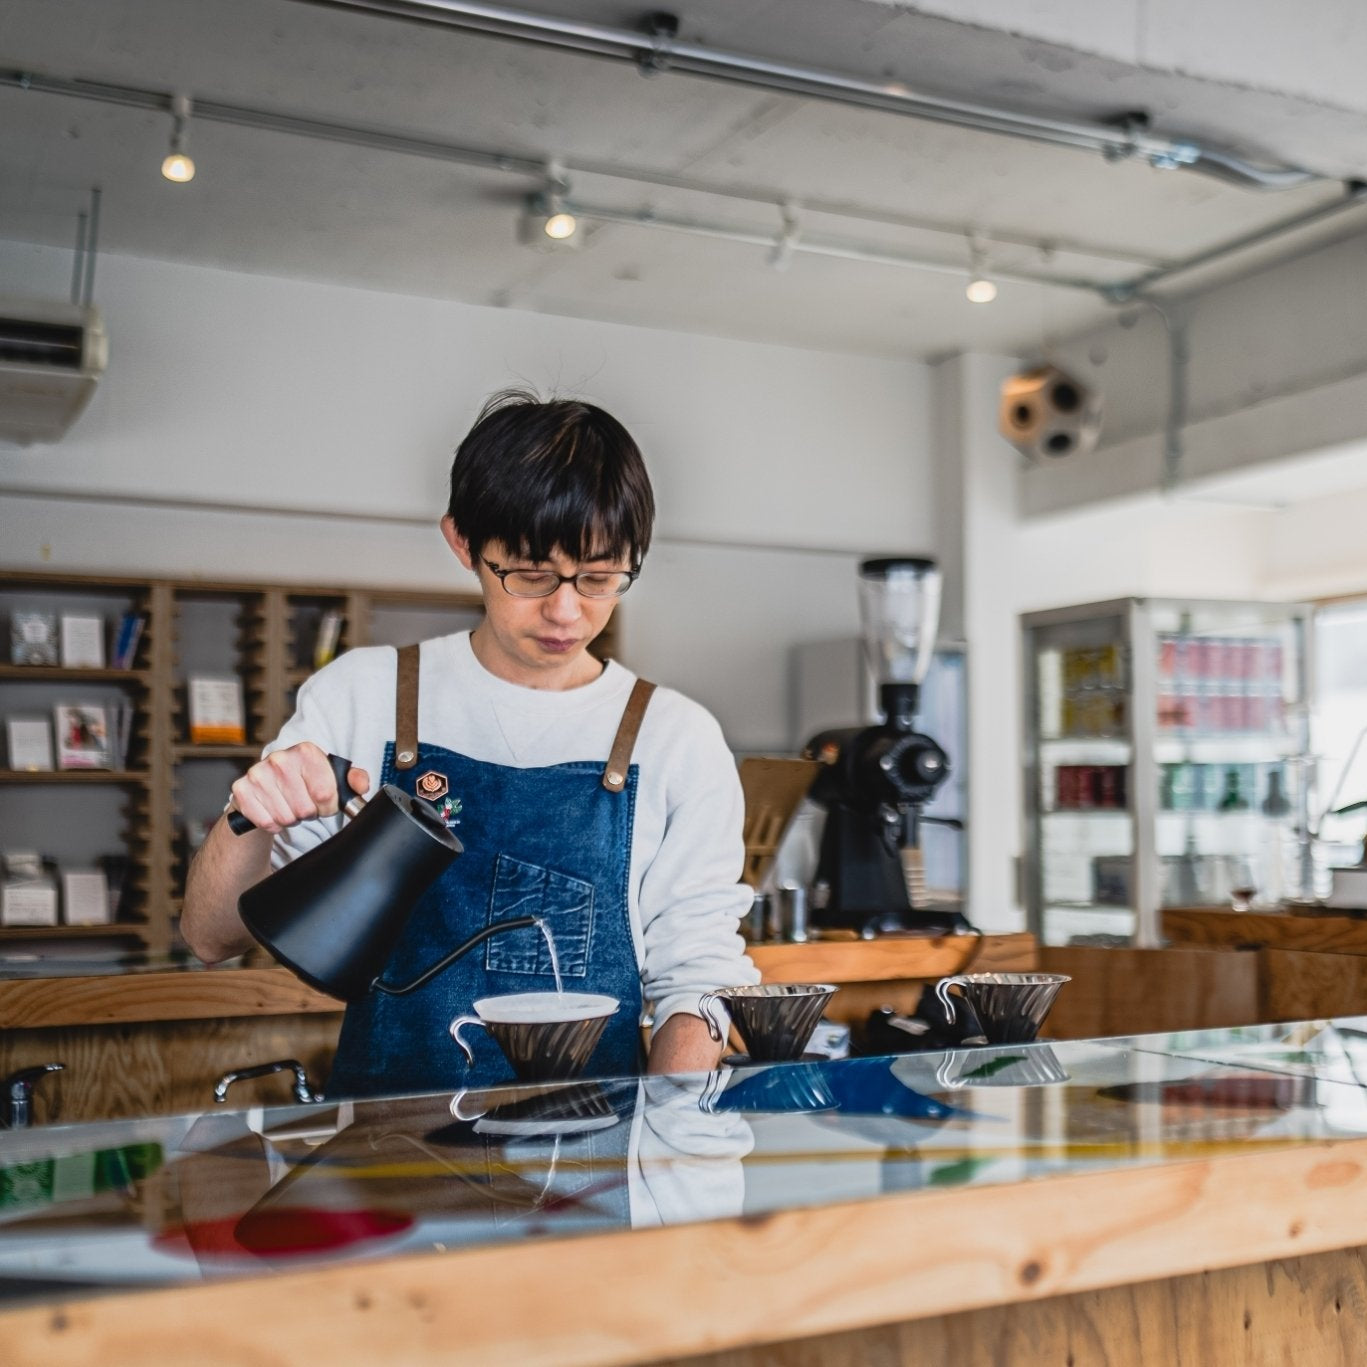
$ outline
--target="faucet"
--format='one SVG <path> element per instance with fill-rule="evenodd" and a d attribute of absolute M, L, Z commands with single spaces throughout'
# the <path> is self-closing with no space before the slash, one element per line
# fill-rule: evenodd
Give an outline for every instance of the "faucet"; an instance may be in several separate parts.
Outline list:
<path fill-rule="evenodd" d="M 34 1086 L 45 1074 L 63 1070 L 65 1064 L 52 1062 L 21 1069 L 6 1077 L 3 1084 L 3 1095 L 0 1099 L 0 1128 L 14 1129 L 27 1128 L 32 1124 L 32 1099 Z"/>
<path fill-rule="evenodd" d="M 226 1101 L 229 1087 L 236 1081 L 253 1079 L 288 1070 L 294 1073 L 293 1095 L 300 1103 L 313 1103 L 323 1101 L 323 1096 L 313 1090 L 303 1065 L 298 1060 L 290 1058 L 226 1072 L 216 1083 L 213 1092 L 215 1102 L 220 1104 Z"/>

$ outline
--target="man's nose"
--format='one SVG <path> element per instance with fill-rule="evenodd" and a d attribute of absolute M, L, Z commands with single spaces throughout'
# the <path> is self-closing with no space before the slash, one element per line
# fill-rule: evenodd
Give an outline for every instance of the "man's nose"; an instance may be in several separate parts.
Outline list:
<path fill-rule="evenodd" d="M 579 594 L 572 582 L 566 582 L 559 585 L 555 592 L 543 599 L 543 612 L 550 621 L 567 624 L 577 621 L 582 614 L 582 608 Z"/>

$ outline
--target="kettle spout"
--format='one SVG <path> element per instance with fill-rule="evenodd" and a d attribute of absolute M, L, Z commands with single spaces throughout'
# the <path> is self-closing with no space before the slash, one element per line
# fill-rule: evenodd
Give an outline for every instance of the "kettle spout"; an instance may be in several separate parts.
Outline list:
<path fill-rule="evenodd" d="M 540 928 L 546 934 L 544 922 L 538 917 L 528 916 L 499 921 L 483 928 L 414 979 L 404 985 L 394 985 L 386 983 L 377 977 L 371 984 L 372 990 L 391 996 L 405 995 L 421 987 L 457 960 L 492 936 L 508 931 L 534 927 Z"/>

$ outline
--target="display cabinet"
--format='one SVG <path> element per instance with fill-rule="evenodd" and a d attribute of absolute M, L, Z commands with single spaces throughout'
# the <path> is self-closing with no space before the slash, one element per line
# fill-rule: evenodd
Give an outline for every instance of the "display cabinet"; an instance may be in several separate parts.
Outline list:
<path fill-rule="evenodd" d="M 1160 909 L 1172 906 L 1265 907 L 1302 895 L 1309 885 L 1307 659 L 1308 607 L 1299 604 L 1127 599 L 1028 614 L 1022 618 L 1025 695 L 1025 897 L 1031 928 L 1044 943 L 1160 943 Z"/>
<path fill-rule="evenodd" d="M 479 594 L 436 590 L 221 582 L 0 570 L 0 742 L 0 854 L 35 852 L 53 871 L 104 869 L 116 896 L 112 922 L 72 925 L 59 901 L 55 925 L 0 924 L 0 976 L 7 958 L 112 957 L 129 949 L 174 949 L 185 872 L 194 848 L 222 807 L 230 785 L 292 713 L 295 691 L 324 657 L 364 643 L 398 645 L 473 626 L 483 612 Z M 189 681 L 207 676 L 241 687 L 241 733 L 230 740 L 197 738 L 189 713 Z M 9 643 L 23 621 L 48 620 L 60 634 L 63 618 L 82 618 L 103 636 L 103 665 L 63 663 L 59 640 L 28 653 Z M 56 725 L 61 706 L 101 720 L 108 732 L 108 752 L 83 767 L 63 767 Z M 8 723 L 14 719 L 48 723 L 51 756 L 26 754 L 17 764 Z M 128 620 L 138 619 L 140 628 L 130 652 L 115 649 Z M 615 621 L 594 646 L 601 654 L 615 652 Z M 318 640 L 326 622 L 331 638 L 320 656 Z"/>

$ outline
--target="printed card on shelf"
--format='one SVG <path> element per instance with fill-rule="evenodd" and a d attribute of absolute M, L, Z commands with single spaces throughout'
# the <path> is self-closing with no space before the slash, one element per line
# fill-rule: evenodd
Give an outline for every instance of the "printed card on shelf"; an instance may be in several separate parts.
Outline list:
<path fill-rule="evenodd" d="M 101 925 L 110 923 L 111 915 L 108 886 L 105 874 L 98 870 L 63 870 L 62 875 L 62 920 L 67 925 Z"/>
<path fill-rule="evenodd" d="M 51 926 L 57 924 L 58 902 L 56 881 L 38 852 L 11 850 L 0 856 L 0 868 L 3 872 L 3 881 L 0 885 L 0 926 Z"/>
<path fill-rule="evenodd" d="M 12 716 L 6 719 L 8 769 L 15 771 L 49 771 L 53 769 L 52 725 L 46 717 Z"/>
<path fill-rule="evenodd" d="M 58 665 L 58 637 L 57 616 L 54 612 L 39 610 L 16 610 L 11 613 L 11 663 L 19 665 Z"/>
<path fill-rule="evenodd" d="M 187 682 L 189 725 L 189 740 L 195 744 L 244 744 L 246 739 L 242 682 L 239 678 L 224 676 L 192 676 Z"/>
<path fill-rule="evenodd" d="M 104 641 L 104 622 L 102 617 L 91 615 L 62 613 L 61 618 L 61 662 L 64 667 L 75 667 L 103 668 L 105 664 Z"/>
<path fill-rule="evenodd" d="M 109 769 L 111 764 L 110 736 L 107 712 L 103 704 L 59 704 L 54 709 L 54 715 L 59 769 Z"/>

